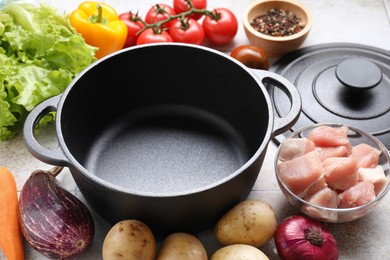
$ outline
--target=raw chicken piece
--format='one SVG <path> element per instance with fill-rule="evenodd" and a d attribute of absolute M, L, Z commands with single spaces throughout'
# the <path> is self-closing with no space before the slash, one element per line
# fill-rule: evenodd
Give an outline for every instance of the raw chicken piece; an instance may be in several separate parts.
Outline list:
<path fill-rule="evenodd" d="M 357 183 L 357 184 L 346 190 L 342 193 L 340 195 L 340 199 L 339 208 L 348 208 L 360 206 L 366 204 L 371 201 L 375 199 L 376 195 L 375 194 L 375 189 L 374 185 L 370 182 L 364 181 L 362 181 Z"/>
<path fill-rule="evenodd" d="M 337 193 L 333 190 L 327 187 L 312 195 L 306 196 L 304 199 L 310 203 L 319 206 L 331 208 L 336 208 L 338 200 L 337 199 Z"/>
<path fill-rule="evenodd" d="M 383 167 L 380 165 L 376 166 L 378 167 L 372 168 L 362 168 L 364 167 L 359 168 L 357 172 L 359 176 L 359 180 L 362 181 L 367 181 L 373 183 L 375 187 L 375 194 L 378 195 L 383 189 L 386 185 L 388 181 L 388 180 L 385 175 Z"/>
<path fill-rule="evenodd" d="M 358 161 L 358 167 L 373 168 L 377 166 L 379 161 L 380 151 L 377 149 L 367 144 L 362 143 L 357 145 L 352 148 L 350 157 L 356 158 Z"/>
<path fill-rule="evenodd" d="M 294 159 L 287 161 L 278 163 L 278 169 L 279 175 L 282 180 L 289 189 L 296 195 L 302 198 L 307 195 L 307 190 L 323 176 L 324 170 L 321 163 L 318 151 L 312 151 Z"/>
<path fill-rule="evenodd" d="M 310 203 L 311 203 L 315 205 L 330 208 L 337 208 L 338 201 L 336 192 L 329 188 L 325 188 L 312 195 L 308 196 L 307 195 L 304 199 Z M 329 219 L 333 220 L 337 220 L 337 214 L 338 213 L 325 210 L 318 209 L 311 206 L 304 205 L 302 208 L 303 211 L 310 216 L 319 219 L 324 219 L 329 220 Z"/>
<path fill-rule="evenodd" d="M 284 161 L 290 160 L 300 156 L 313 150 L 314 150 L 315 146 L 314 142 L 306 138 L 288 138 L 283 142 L 279 155 L 279 160 Z"/>
<path fill-rule="evenodd" d="M 331 189 L 338 190 L 345 190 L 351 187 L 357 183 L 359 179 L 357 172 L 357 163 L 358 163 L 356 159 L 351 157 L 332 157 L 324 160 L 323 162 L 323 166 L 325 173 L 324 177 L 326 182 Z"/>
<path fill-rule="evenodd" d="M 349 156 L 350 150 L 350 148 L 346 146 L 339 146 L 335 147 L 317 147 L 314 149 L 320 152 L 320 156 L 322 161 L 328 158 L 333 157 L 345 157 Z"/>
<path fill-rule="evenodd" d="M 327 147 L 344 146 L 349 144 L 348 133 L 348 127 L 344 126 L 339 127 L 323 126 L 319 126 L 311 130 L 308 137 L 311 140 L 318 146 L 323 147 Z"/>
<path fill-rule="evenodd" d="M 325 180 L 324 176 L 321 176 L 314 184 L 310 186 L 306 193 L 306 196 L 311 195 L 312 195 L 325 188 L 328 187 L 328 186 Z"/>

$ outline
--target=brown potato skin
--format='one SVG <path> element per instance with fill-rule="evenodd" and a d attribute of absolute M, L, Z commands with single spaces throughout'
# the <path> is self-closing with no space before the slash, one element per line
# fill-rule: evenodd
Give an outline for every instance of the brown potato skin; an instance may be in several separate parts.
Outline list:
<path fill-rule="evenodd" d="M 261 247 L 271 240 L 276 229 L 277 223 L 275 213 L 270 204 L 258 199 L 249 199 L 238 204 L 223 215 L 216 225 L 214 231 L 216 237 L 219 242 L 224 245 L 239 244 L 244 244 L 251 245 L 255 247 Z"/>
<path fill-rule="evenodd" d="M 269 259 L 262 251 L 255 247 L 249 245 L 241 244 L 233 244 L 235 245 L 231 245 L 223 247 L 219 249 L 211 256 L 210 260 L 264 260 L 269 260 Z"/>
<path fill-rule="evenodd" d="M 199 239 L 192 235 L 187 233 L 180 232 L 174 233 L 165 238 L 161 245 L 157 255 L 156 260 L 174 260 L 178 259 L 183 260 L 207 260 L 208 258 L 207 253 L 203 245 Z"/>
<path fill-rule="evenodd" d="M 108 232 L 103 242 L 102 251 L 102 256 L 104 260 L 114 260 L 118 259 L 125 260 L 139 259 L 150 260 L 154 260 L 156 253 L 156 242 L 153 234 L 149 227 L 143 222 L 136 220 L 124 220 L 115 224 Z"/>

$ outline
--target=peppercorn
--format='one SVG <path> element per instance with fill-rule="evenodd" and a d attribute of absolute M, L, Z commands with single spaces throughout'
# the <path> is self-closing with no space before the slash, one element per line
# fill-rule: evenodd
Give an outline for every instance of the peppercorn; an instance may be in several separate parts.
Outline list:
<path fill-rule="evenodd" d="M 305 27 L 300 24 L 301 19 L 287 9 L 280 8 L 271 8 L 267 13 L 256 16 L 251 24 L 252 27 L 259 32 L 272 36 L 289 36 L 299 32 Z"/>

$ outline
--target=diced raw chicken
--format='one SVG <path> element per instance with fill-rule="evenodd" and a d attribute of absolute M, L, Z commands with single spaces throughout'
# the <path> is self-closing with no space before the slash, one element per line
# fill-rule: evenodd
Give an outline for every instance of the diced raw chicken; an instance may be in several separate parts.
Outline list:
<path fill-rule="evenodd" d="M 331 189 L 338 190 L 345 190 L 353 186 L 358 182 L 359 178 L 357 171 L 357 163 L 358 163 L 356 159 L 351 157 L 332 157 L 324 160 L 323 163 L 323 167 L 325 171 L 324 177 L 326 182 Z"/>
<path fill-rule="evenodd" d="M 337 208 L 338 203 L 337 194 L 336 192 L 329 188 L 325 188 L 312 195 L 306 196 L 304 199 L 309 202 L 315 205 L 330 208 Z M 335 220 L 337 220 L 337 214 L 338 213 L 320 209 L 310 206 L 304 205 L 302 208 L 303 211 L 310 216 L 318 219 Z"/>
<path fill-rule="evenodd" d="M 339 146 L 335 147 L 317 147 L 314 149 L 320 152 L 320 156 L 322 161 L 328 158 L 333 157 L 345 157 L 349 156 L 350 149 L 346 146 Z"/>
<path fill-rule="evenodd" d="M 289 138 L 284 141 L 280 150 L 279 156 L 279 160 L 284 161 L 290 160 L 300 156 L 313 150 L 314 150 L 315 146 L 314 142 L 306 138 Z"/>
<path fill-rule="evenodd" d="M 333 190 L 327 187 L 312 195 L 306 196 L 304 199 L 312 204 L 324 207 L 332 208 L 336 208 L 338 200 L 337 199 L 337 193 Z"/>
<path fill-rule="evenodd" d="M 383 167 L 380 165 L 376 166 L 378 167 L 372 168 L 362 168 L 364 167 L 359 168 L 357 172 L 359 176 L 359 180 L 362 181 L 367 181 L 373 183 L 375 187 L 375 194 L 378 195 L 383 189 L 386 185 L 388 181 L 388 180 L 385 175 Z"/>
<path fill-rule="evenodd" d="M 278 163 L 278 170 L 280 177 L 287 187 L 296 195 L 302 198 L 307 194 L 307 190 L 323 176 L 324 170 L 321 163 L 318 151 L 312 151 L 294 159 L 287 161 Z"/>
<path fill-rule="evenodd" d="M 364 181 L 362 181 L 357 183 L 357 184 L 346 190 L 342 193 L 340 195 L 340 200 L 339 207 L 342 208 L 348 208 L 360 206 L 366 204 L 371 201 L 375 199 L 376 195 L 375 194 L 375 189 L 374 185 L 370 182 Z"/>
<path fill-rule="evenodd" d="M 315 183 L 310 186 L 306 193 L 306 196 L 311 195 L 312 195 L 325 188 L 328 187 L 328 186 L 325 180 L 324 176 L 321 176 Z"/>
<path fill-rule="evenodd" d="M 349 208 L 363 205 L 373 200 L 384 188 L 390 180 L 386 175 L 382 167 L 378 166 L 379 158 L 381 153 L 378 149 L 366 144 L 360 144 L 353 146 L 349 139 L 348 135 L 349 129 L 345 126 L 340 127 L 320 126 L 313 129 L 306 138 L 287 139 L 281 148 L 279 155 L 278 171 L 281 179 L 290 190 L 296 195 L 316 205 L 328 208 Z M 337 221 L 343 218 L 343 214 L 338 214 L 335 212 L 311 206 L 303 205 L 301 210 L 310 216 L 320 219 Z"/>
<path fill-rule="evenodd" d="M 302 205 L 301 209 L 303 213 L 304 213 L 311 217 L 321 221 L 321 220 L 329 222 L 330 221 L 336 222 L 338 219 L 339 218 L 337 212 L 333 211 L 330 211 L 326 209 L 321 209 L 306 205 Z"/>
<path fill-rule="evenodd" d="M 373 168 L 377 166 L 379 161 L 380 151 L 377 149 L 367 144 L 362 143 L 357 145 L 352 148 L 350 157 L 356 158 L 358 161 L 358 167 L 371 168 Z"/>
<path fill-rule="evenodd" d="M 314 142 L 317 146 L 323 147 L 327 147 L 344 146 L 349 144 L 348 133 L 348 127 L 344 126 L 339 127 L 323 126 L 319 126 L 315 128 L 309 133 L 309 134 L 308 138 Z"/>

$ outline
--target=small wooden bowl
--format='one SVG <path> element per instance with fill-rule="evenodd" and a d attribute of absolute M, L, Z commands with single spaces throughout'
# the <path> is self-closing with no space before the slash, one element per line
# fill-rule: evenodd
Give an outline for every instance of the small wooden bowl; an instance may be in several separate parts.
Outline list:
<path fill-rule="evenodd" d="M 261 47 L 267 54 L 271 58 L 278 58 L 288 53 L 297 49 L 305 40 L 312 26 L 312 20 L 310 11 L 302 4 L 294 0 L 258 0 L 251 3 L 243 13 L 243 23 L 246 35 L 251 44 Z M 262 14 L 265 14 L 273 8 L 282 9 L 287 9 L 301 19 L 300 25 L 302 23 L 304 27 L 300 32 L 287 36 L 271 36 L 260 32 L 253 28 L 251 24 L 256 17 Z"/>

